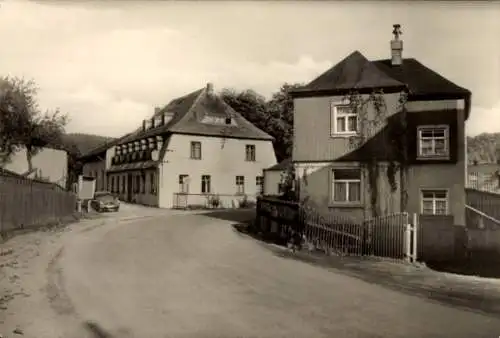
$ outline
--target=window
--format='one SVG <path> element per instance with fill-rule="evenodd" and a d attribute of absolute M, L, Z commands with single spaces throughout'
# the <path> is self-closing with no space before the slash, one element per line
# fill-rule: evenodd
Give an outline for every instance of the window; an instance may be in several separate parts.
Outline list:
<path fill-rule="evenodd" d="M 144 194 L 145 194 L 146 188 L 145 190 L 146 184 L 146 176 L 147 175 L 143 174 L 141 176 L 141 193 Z"/>
<path fill-rule="evenodd" d="M 210 175 L 203 175 L 201 181 L 201 192 L 204 193 L 210 193 L 211 191 L 211 179 Z"/>
<path fill-rule="evenodd" d="M 332 189 L 334 202 L 346 203 L 361 202 L 361 173 L 360 169 L 333 169 L 333 185 Z"/>
<path fill-rule="evenodd" d="M 156 195 L 157 192 L 156 187 L 156 177 L 155 172 L 151 172 L 153 173 L 150 173 L 150 193 L 154 195 Z"/>
<path fill-rule="evenodd" d="M 109 190 L 114 193 L 115 191 L 114 192 L 115 177 L 113 176 L 111 176 L 110 181 L 110 185 Z"/>
<path fill-rule="evenodd" d="M 179 175 L 179 192 L 182 193 L 189 193 L 189 175 L 183 174 L 184 175 Z M 202 184 L 203 186 L 203 183 Z"/>
<path fill-rule="evenodd" d="M 191 159 L 196 159 L 200 160 L 201 158 L 201 142 L 192 141 L 191 144 Z"/>
<path fill-rule="evenodd" d="M 256 188 L 257 194 L 262 194 L 264 190 L 264 177 L 262 176 L 257 176 L 256 179 Z"/>
<path fill-rule="evenodd" d="M 236 176 L 236 194 L 243 194 L 245 193 L 244 180 L 244 176 Z"/>
<path fill-rule="evenodd" d="M 358 131 L 358 117 L 349 104 L 332 104 L 332 115 L 331 119 L 332 125 L 332 135 L 339 134 L 356 134 Z"/>
<path fill-rule="evenodd" d="M 418 129 L 418 156 L 426 158 L 445 158 L 449 156 L 449 130 L 448 126 L 420 126 Z"/>
<path fill-rule="evenodd" d="M 422 214 L 429 215 L 448 215 L 448 190 L 440 190 L 422 190 Z"/>
<path fill-rule="evenodd" d="M 246 161 L 254 161 L 256 160 L 255 149 L 255 145 L 246 145 Z"/>

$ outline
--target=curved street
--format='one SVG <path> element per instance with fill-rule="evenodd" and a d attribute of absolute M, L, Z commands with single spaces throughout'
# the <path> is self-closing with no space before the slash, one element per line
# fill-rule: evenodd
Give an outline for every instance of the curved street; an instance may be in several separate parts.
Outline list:
<path fill-rule="evenodd" d="M 280 258 L 259 243 L 236 232 L 231 226 L 232 222 L 201 215 L 173 215 L 160 217 L 158 213 L 154 216 L 110 225 L 79 233 L 67 240 L 59 254 L 52 276 L 57 282 L 59 300 L 54 302 L 59 313 L 74 317 L 76 323 L 97 337 L 334 337 L 498 337 L 500 333 L 500 319 L 436 303 L 424 298 L 401 293 L 326 269 L 297 261 Z"/>

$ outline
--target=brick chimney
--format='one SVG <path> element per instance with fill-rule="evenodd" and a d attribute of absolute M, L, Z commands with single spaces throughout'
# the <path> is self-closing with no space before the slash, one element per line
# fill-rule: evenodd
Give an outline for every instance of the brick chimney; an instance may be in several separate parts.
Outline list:
<path fill-rule="evenodd" d="M 398 66 L 402 65 L 403 60 L 402 56 L 403 46 L 403 41 L 399 39 L 399 38 L 402 33 L 400 24 L 394 24 L 393 27 L 394 28 L 392 33 L 394 34 L 394 39 L 390 41 L 391 51 L 391 64 L 394 66 Z"/>
<path fill-rule="evenodd" d="M 208 82 L 206 86 L 206 91 L 209 95 L 213 95 L 214 91 L 213 84 L 210 82 Z"/>
<path fill-rule="evenodd" d="M 156 107 L 155 106 L 154 111 L 155 116 L 157 114 L 161 111 L 161 107 Z"/>

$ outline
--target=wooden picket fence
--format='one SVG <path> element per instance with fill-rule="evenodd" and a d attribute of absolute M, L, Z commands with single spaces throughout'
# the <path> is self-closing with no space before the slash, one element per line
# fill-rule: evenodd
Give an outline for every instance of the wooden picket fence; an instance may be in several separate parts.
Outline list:
<path fill-rule="evenodd" d="M 56 184 L 29 179 L 9 173 L 0 170 L 0 232 L 3 233 L 18 229 L 47 225 L 57 221 L 65 217 L 73 215 L 76 211 L 77 197 L 73 192 L 67 191 Z"/>
<path fill-rule="evenodd" d="M 256 228 L 267 238 L 283 244 L 293 242 L 295 238 L 300 238 L 300 242 L 310 250 L 319 250 L 328 254 L 358 256 L 372 256 L 381 257 L 398 261 L 416 262 L 417 258 L 417 218 L 415 214 L 411 220 L 408 213 L 397 213 L 369 219 L 360 222 L 356 222 L 348 218 L 333 214 L 323 215 L 311 208 L 305 208 L 294 202 L 284 201 L 270 197 L 260 197 L 257 201 Z"/>

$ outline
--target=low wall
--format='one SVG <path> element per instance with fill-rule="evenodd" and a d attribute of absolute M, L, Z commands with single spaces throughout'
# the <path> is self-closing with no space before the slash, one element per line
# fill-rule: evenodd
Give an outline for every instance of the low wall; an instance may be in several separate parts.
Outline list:
<path fill-rule="evenodd" d="M 482 251 L 495 252 L 500 254 L 500 229 L 467 229 L 467 249 L 470 251 Z"/>
<path fill-rule="evenodd" d="M 453 260 L 463 250 L 464 242 L 463 235 L 464 231 L 464 227 L 454 225 L 453 216 L 449 215 L 437 216 L 439 215 L 419 215 L 418 252 L 419 260 L 426 262 L 433 261 L 444 261 Z"/>
<path fill-rule="evenodd" d="M 255 204 L 256 197 L 251 195 L 236 195 L 214 194 L 194 194 L 174 193 L 173 200 L 173 209 L 196 208 L 214 208 L 214 204 L 211 202 L 215 199 L 218 199 L 219 203 L 216 208 L 238 208 L 242 206 L 245 202 Z"/>

